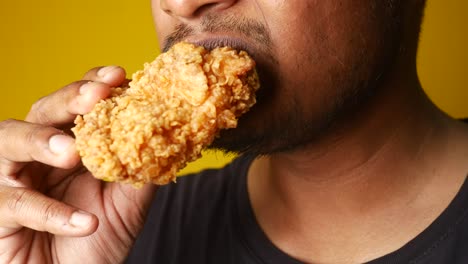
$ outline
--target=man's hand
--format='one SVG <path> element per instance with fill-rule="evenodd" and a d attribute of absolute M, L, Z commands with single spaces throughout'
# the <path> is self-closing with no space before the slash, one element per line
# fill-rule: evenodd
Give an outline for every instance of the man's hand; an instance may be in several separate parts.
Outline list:
<path fill-rule="evenodd" d="M 125 71 L 119 67 L 112 66 L 92 69 L 84 76 L 84 80 L 75 82 L 36 102 L 24 121 L 10 120 L 0 122 L 0 263 L 121 263 L 125 258 L 143 224 L 147 209 L 156 187 L 150 184 L 137 191 L 131 187 L 114 183 L 107 183 L 94 179 L 81 164 L 74 146 L 74 140 L 69 130 L 76 115 L 88 113 L 98 101 L 109 96 L 111 87 L 119 86 L 125 79 Z"/>

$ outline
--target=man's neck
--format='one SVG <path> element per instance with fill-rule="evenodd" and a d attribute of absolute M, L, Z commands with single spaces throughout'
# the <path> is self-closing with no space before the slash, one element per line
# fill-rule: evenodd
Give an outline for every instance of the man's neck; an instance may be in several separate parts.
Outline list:
<path fill-rule="evenodd" d="M 394 92 L 386 94 L 354 118 L 321 140 L 299 150 L 276 154 L 256 159 L 249 170 L 248 183 L 249 193 L 255 214 L 263 230 L 279 248 L 300 259 L 309 262 L 340 263 L 361 262 L 373 259 L 397 249 L 413 238 L 429 225 L 446 207 L 457 192 L 465 178 L 468 167 L 463 167 L 460 156 L 466 155 L 461 148 L 454 152 L 454 137 L 463 138 L 459 129 L 454 129 L 454 122 L 440 112 L 415 87 L 404 87 L 399 94 Z M 468 150 L 468 139 L 461 142 Z"/>

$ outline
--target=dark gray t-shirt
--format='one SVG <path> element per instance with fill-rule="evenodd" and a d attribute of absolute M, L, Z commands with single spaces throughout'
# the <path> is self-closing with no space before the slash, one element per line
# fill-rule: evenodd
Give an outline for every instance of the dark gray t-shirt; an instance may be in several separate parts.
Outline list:
<path fill-rule="evenodd" d="M 259 226 L 254 216 L 247 191 L 246 182 L 247 171 L 252 159 L 246 155 L 237 159 L 223 169 L 217 170 L 207 170 L 200 173 L 179 178 L 177 184 L 170 184 L 160 188 L 153 202 L 145 225 L 126 262 L 139 264 L 146 263 L 177 264 L 181 263 L 252 264 L 271 263 L 286 264 L 301 263 L 281 251 L 270 242 Z M 398 250 L 371 262 L 373 264 L 407 263 L 448 264 L 468 264 L 468 181 L 466 181 L 450 205 L 428 228 L 407 244 Z"/>

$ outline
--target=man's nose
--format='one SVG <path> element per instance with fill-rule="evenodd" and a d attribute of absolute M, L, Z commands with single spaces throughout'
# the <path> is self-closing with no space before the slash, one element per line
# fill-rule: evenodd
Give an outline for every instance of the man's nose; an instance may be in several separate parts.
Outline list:
<path fill-rule="evenodd" d="M 163 11 L 172 16 L 177 18 L 188 19 L 196 17 L 201 15 L 202 13 L 210 11 L 220 11 L 228 8 L 232 6 L 237 0 L 160 0 L 160 6 Z"/>

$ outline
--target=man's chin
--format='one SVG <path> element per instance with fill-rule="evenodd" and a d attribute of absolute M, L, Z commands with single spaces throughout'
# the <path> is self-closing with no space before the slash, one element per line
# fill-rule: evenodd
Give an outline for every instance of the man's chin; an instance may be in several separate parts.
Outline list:
<path fill-rule="evenodd" d="M 241 131 L 236 129 L 230 129 L 232 130 L 223 131 L 218 138 L 217 137 L 208 149 L 213 149 L 228 153 L 243 154 L 247 154 L 256 156 L 265 155 L 289 151 L 297 148 L 305 144 L 306 137 L 297 135 L 291 135 L 285 136 L 275 132 L 276 130 L 261 133 L 247 135 L 245 131 Z"/>
<path fill-rule="evenodd" d="M 307 138 L 303 133 L 304 129 L 297 129 L 298 125 L 305 127 L 301 121 L 297 120 L 293 120 L 286 118 L 265 118 L 265 115 L 258 116 L 259 112 L 248 113 L 239 120 L 239 127 L 221 131 L 219 137 L 216 138 L 209 148 L 223 151 L 229 153 L 257 155 L 266 155 L 289 150 L 296 147 L 301 142 Z"/>

